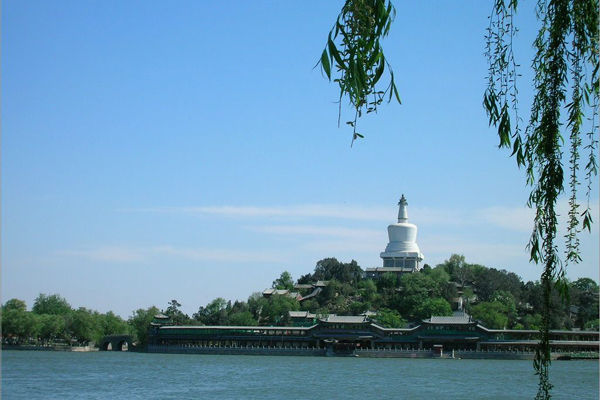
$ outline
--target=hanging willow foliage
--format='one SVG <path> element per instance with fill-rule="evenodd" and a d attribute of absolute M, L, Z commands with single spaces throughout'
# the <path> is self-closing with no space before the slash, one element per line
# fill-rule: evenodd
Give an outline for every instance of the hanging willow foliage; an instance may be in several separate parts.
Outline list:
<path fill-rule="evenodd" d="M 580 262 L 578 233 L 586 229 L 591 230 L 592 221 L 590 203 L 592 180 L 597 174 L 597 112 L 599 95 L 598 74 L 598 17 L 599 9 L 597 0 L 538 0 L 536 11 L 541 27 L 533 44 L 536 52 L 533 62 L 535 95 L 528 124 L 522 131 L 517 98 L 517 65 L 513 51 L 513 40 L 517 32 L 513 19 L 517 11 L 518 0 L 495 0 L 487 35 L 487 56 L 489 65 L 488 84 L 483 103 L 491 124 L 497 128 L 501 146 L 511 149 L 519 167 L 524 167 L 528 184 L 533 187 L 527 204 L 536 210 L 533 232 L 528 245 L 531 261 L 543 265 L 541 280 L 544 292 L 544 301 L 539 345 L 536 351 L 534 366 L 539 379 L 537 399 L 550 399 L 552 386 L 549 379 L 550 353 L 549 333 L 550 325 L 550 304 L 552 289 L 556 288 L 568 301 L 568 290 L 565 279 L 566 266 Z M 558 197 L 564 192 L 563 147 L 569 147 L 569 206 L 564 264 L 558 252 L 556 240 L 558 222 L 556 210 Z M 581 149 L 588 153 L 584 173 L 586 184 L 587 207 L 581 213 L 578 196 Z"/>
<path fill-rule="evenodd" d="M 395 17 L 395 8 L 389 0 L 347 0 L 334 26 L 329 34 L 326 46 L 318 63 L 330 81 L 332 77 L 332 64 L 336 69 L 340 77 L 333 79 L 340 87 L 338 126 L 341 118 L 342 99 L 346 94 L 355 111 L 354 119 L 346 123 L 353 128 L 352 141 L 365 137 L 357 131 L 357 120 L 365 113 L 376 112 L 388 94 L 388 103 L 394 97 L 401 104 L 397 88 L 394 81 L 394 74 L 389 64 L 386 60 L 379 40 L 388 35 L 392 23 Z M 377 90 L 376 86 L 385 72 L 386 66 L 389 72 L 390 82 L 385 90 Z"/>
<path fill-rule="evenodd" d="M 551 292 L 556 287 L 566 300 L 568 293 L 565 282 L 566 266 L 580 262 L 578 234 L 583 230 L 591 230 L 592 222 L 590 200 L 593 179 L 597 174 L 597 112 L 599 101 L 598 60 L 598 0 L 538 0 L 536 11 L 541 26 L 534 42 L 536 52 L 533 62 L 535 95 L 529 120 L 524 129 L 519 113 L 517 81 L 518 68 L 513 51 L 513 41 L 517 33 L 513 19 L 517 11 L 518 0 L 494 0 L 486 41 L 489 79 L 483 102 L 490 124 L 497 128 L 501 148 L 510 148 L 519 168 L 525 168 L 528 183 L 532 188 L 527 204 L 535 209 L 534 228 L 528 245 L 531 261 L 543 265 L 541 280 L 544 292 L 544 305 L 539 344 L 533 364 L 540 380 L 537 399 L 549 399 L 552 387 L 549 379 L 550 351 L 549 337 Z M 356 131 L 356 120 L 362 113 L 376 111 L 388 90 L 400 102 L 392 72 L 378 41 L 387 35 L 395 15 L 394 7 L 386 0 L 346 0 L 319 62 L 327 77 L 331 80 L 331 64 L 335 65 L 341 77 L 335 79 L 340 88 L 340 116 L 342 96 L 347 95 L 356 110 L 355 119 L 347 123 L 354 128 L 353 140 L 363 136 Z M 556 212 L 558 198 L 564 191 L 563 153 L 569 149 L 569 206 L 564 263 L 558 253 L 556 241 L 558 222 Z M 587 206 L 581 212 L 578 194 L 581 150 L 588 154 L 583 173 L 586 183 Z M 386 91 L 376 91 L 375 86 L 386 68 L 390 71 L 391 81 Z M 336 41 L 341 38 L 340 50 Z"/>

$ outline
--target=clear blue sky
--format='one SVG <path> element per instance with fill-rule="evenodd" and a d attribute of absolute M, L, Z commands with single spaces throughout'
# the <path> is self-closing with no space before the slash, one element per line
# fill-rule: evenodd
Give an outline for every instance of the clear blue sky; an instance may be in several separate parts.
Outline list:
<path fill-rule="evenodd" d="M 381 265 L 379 254 L 387 244 L 386 226 L 396 220 L 398 198 L 403 192 L 409 200 L 410 221 L 419 226 L 418 242 L 428 264 L 436 265 L 455 253 L 464 254 L 468 261 L 515 272 L 528 281 L 538 278 L 542 268 L 529 264 L 525 248 L 531 227 L 532 214 L 525 207 L 528 192 L 523 175 L 506 151 L 500 151 L 481 105 L 485 82 L 484 36 L 491 1 L 396 2 L 398 17 L 383 46 L 394 69 L 403 105 L 391 104 L 360 121 L 360 131 L 367 137 L 350 148 L 351 131 L 337 127 L 337 87 L 323 79 L 316 65 L 342 1 L 177 1 L 37 1 L 7 0 L 2 6 L 2 300 L 18 297 L 31 306 L 38 293 L 60 293 L 75 307 L 83 306 L 104 312 L 112 310 L 127 318 L 136 308 L 166 307 L 169 300 L 177 299 L 189 315 L 216 297 L 245 300 L 252 292 L 264 290 L 285 269 L 295 278 L 311 271 L 320 258 L 355 259 L 363 268 Z M 582 237 L 583 263 L 568 272 L 572 280 L 585 275 L 598 280 L 598 227 Z M 522 9 L 519 57 L 523 66 L 529 66 L 535 22 L 531 10 Z M 528 68 L 522 68 L 522 109 L 528 111 L 531 94 Z M 598 222 L 597 183 L 592 205 Z"/>

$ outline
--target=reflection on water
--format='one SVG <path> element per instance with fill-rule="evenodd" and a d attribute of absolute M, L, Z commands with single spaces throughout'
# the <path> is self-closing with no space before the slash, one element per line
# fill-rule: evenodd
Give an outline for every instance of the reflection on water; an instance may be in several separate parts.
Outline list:
<path fill-rule="evenodd" d="M 366 398 L 389 399 L 532 399 L 537 391 L 536 378 L 530 361 L 478 360 L 380 359 L 305 357 L 217 356 L 124 353 L 110 352 L 76 353 L 24 351 L 4 351 L 2 355 L 2 399 L 16 399 L 188 399 L 192 398 L 213 399 L 351 399 Z M 598 361 L 555 361 L 551 368 L 551 380 L 555 384 L 554 399 L 598 399 Z"/>

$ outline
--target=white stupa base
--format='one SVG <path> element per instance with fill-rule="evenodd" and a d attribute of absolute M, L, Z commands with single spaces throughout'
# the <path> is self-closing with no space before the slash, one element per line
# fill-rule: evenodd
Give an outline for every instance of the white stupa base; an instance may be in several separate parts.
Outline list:
<path fill-rule="evenodd" d="M 421 269 L 421 265 L 424 258 L 423 254 L 419 252 L 383 252 L 379 254 L 383 261 L 383 267 L 394 267 L 409 268 L 414 271 L 418 271 Z"/>

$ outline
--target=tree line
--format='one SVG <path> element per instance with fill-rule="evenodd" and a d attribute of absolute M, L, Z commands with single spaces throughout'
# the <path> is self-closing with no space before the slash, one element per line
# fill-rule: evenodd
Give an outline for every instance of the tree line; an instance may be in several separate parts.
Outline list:
<path fill-rule="evenodd" d="M 401 327 L 430 317 L 451 315 L 460 300 L 465 311 L 488 328 L 499 329 L 539 329 L 542 320 L 543 290 L 539 282 L 525 282 L 515 273 L 465 262 L 465 256 L 453 254 L 449 259 L 433 268 L 426 264 L 422 270 L 399 278 L 393 273 L 385 273 L 377 280 L 365 278 L 362 268 L 354 261 L 343 263 L 334 258 L 327 258 L 317 262 L 313 272 L 301 276 L 296 282 L 286 270 L 272 282 L 272 288 L 308 295 L 315 287 L 295 289 L 295 284 L 306 285 L 327 281 L 317 295 L 302 302 L 286 294 L 274 294 L 266 297 L 260 292 L 255 292 L 245 301 L 227 301 L 219 296 L 190 316 L 181 311 L 181 303 L 172 299 L 163 310 L 154 306 L 134 311 L 129 319 L 125 320 L 111 312 L 104 314 L 84 308 L 73 309 L 66 300 L 57 294 L 39 294 L 30 312 L 22 300 L 10 299 L 2 307 L 2 336 L 4 344 L 49 344 L 59 342 L 85 344 L 100 341 L 103 336 L 113 334 L 132 334 L 139 345 L 147 343 L 148 326 L 159 312 L 168 315 L 174 325 L 248 326 L 291 325 L 289 311 L 308 311 L 321 317 L 328 314 L 357 315 L 369 312 L 372 318 L 385 327 Z M 555 290 L 552 297 L 551 329 L 587 329 L 598 330 L 598 284 L 591 278 L 581 278 L 569 283 L 566 301 Z"/>

